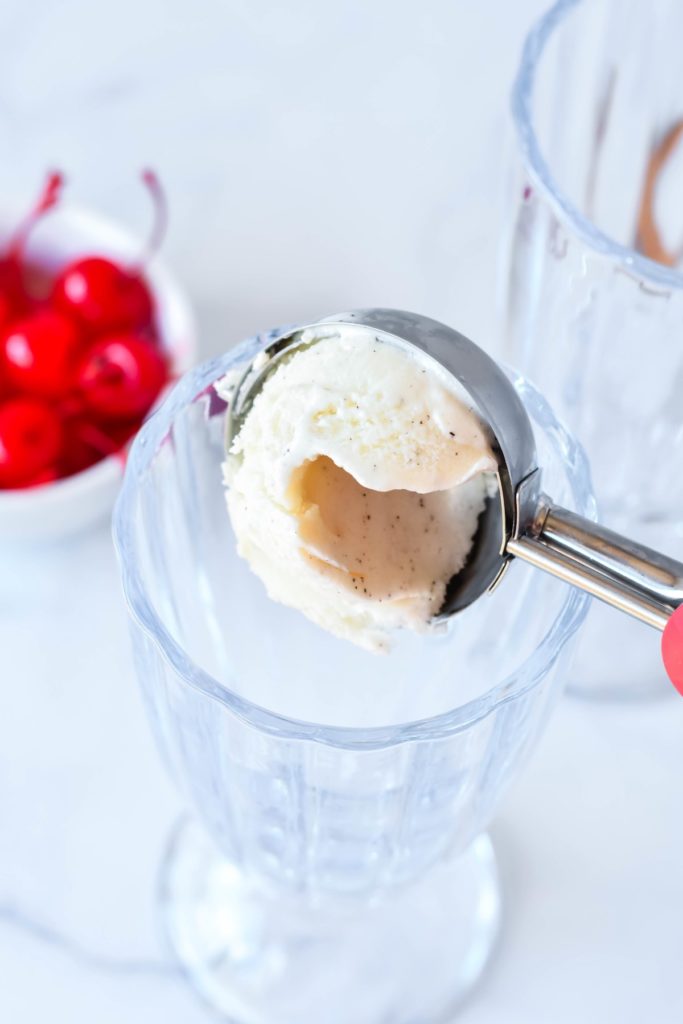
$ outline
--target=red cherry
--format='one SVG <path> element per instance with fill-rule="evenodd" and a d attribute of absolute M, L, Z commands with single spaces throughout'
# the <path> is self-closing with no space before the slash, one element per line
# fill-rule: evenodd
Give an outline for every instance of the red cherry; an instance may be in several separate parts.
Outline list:
<path fill-rule="evenodd" d="M 101 334 L 146 328 L 151 325 L 154 312 L 154 300 L 143 273 L 142 264 L 124 268 L 108 258 L 90 256 L 79 259 L 65 267 L 55 281 L 51 299 L 57 307 L 76 319 L 88 330 Z M 167 219 L 166 200 L 157 178 L 150 170 L 143 173 L 143 180 L 149 189 L 154 203 L 155 217 L 153 226 L 141 264 L 145 263 L 159 246 L 164 233 Z"/>
<path fill-rule="evenodd" d="M 56 279 L 52 295 L 53 303 L 66 314 L 78 319 L 85 328 L 100 333 L 106 333 L 146 326 L 151 320 L 153 313 L 153 301 L 148 287 L 139 271 L 127 271 L 107 259 L 100 257 L 86 257 L 69 265 Z"/>
<path fill-rule="evenodd" d="M 78 383 L 86 406 L 98 416 L 106 420 L 118 420 L 142 417 L 148 410 L 168 379 L 167 365 L 162 355 L 146 341 L 134 335 L 122 335 L 105 338 L 94 344 L 84 357 L 78 373 Z"/>
<path fill-rule="evenodd" d="M 53 467 L 60 454 L 63 442 L 62 426 L 56 413 L 45 403 L 30 398 L 18 398 L 9 400 L 0 406 L 0 487 L 29 486 L 40 475 Z"/>
<path fill-rule="evenodd" d="M 5 375 L 10 384 L 28 393 L 45 397 L 61 396 L 75 384 L 75 368 L 81 343 L 79 332 L 72 322 L 60 314 L 44 308 L 24 319 L 11 324 L 0 336 L 0 358 L 5 368 Z"/>

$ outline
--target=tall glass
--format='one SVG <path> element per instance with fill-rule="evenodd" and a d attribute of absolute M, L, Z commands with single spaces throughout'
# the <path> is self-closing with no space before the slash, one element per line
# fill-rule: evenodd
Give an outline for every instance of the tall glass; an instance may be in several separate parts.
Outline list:
<path fill-rule="evenodd" d="M 516 147 L 504 233 L 503 306 L 509 358 L 537 383 L 589 453 L 601 519 L 619 531 L 680 559 L 683 554 L 683 275 L 681 262 L 683 234 L 683 66 L 679 52 L 683 31 L 683 5 L 677 0 L 560 0 L 533 29 L 526 42 L 512 100 Z M 572 680 L 585 694 L 633 696 L 670 692 L 658 653 L 659 634 L 596 602 L 582 637 Z"/>
<path fill-rule="evenodd" d="M 429 638 L 401 634 L 387 656 L 372 655 L 324 633 L 295 611 L 269 602 L 262 585 L 236 553 L 221 480 L 225 407 L 210 386 L 224 373 L 248 360 L 272 335 L 254 339 L 186 376 L 135 441 L 115 516 L 115 532 L 143 695 L 163 758 L 194 811 L 172 839 L 161 882 L 162 909 L 171 943 L 195 986 L 214 1007 L 239 1024 L 426 1024 L 450 1011 L 480 976 L 499 929 L 500 897 L 495 855 L 484 831 L 499 799 L 529 750 L 564 679 L 571 642 L 587 610 L 587 598 L 546 575 L 516 564 L 496 592 L 461 614 L 447 633 Z M 516 385 L 532 419 L 549 489 L 564 504 L 590 516 L 593 507 L 585 458 L 535 390 L 519 378 Z"/>

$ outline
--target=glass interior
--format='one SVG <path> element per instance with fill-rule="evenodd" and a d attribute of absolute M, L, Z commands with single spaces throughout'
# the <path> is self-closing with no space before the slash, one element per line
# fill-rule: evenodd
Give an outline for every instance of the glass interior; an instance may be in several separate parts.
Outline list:
<path fill-rule="evenodd" d="M 683 452 L 683 276 L 680 272 L 683 236 L 683 68 L 677 48 L 683 32 L 683 5 L 673 0 L 560 0 L 534 27 L 527 38 L 511 101 L 518 146 L 511 166 L 509 199 L 503 229 L 501 289 L 504 337 L 509 358 L 536 382 L 589 454 L 601 518 L 611 528 L 675 558 L 683 559 L 683 476 L 678 470 Z M 671 692 L 659 655 L 659 633 L 604 605 L 596 604 L 581 642 L 574 670 L 573 688 L 596 696 L 647 697 Z"/>
<path fill-rule="evenodd" d="M 511 689 L 532 683 L 538 670 L 546 671 L 568 631 L 572 633 L 581 602 L 565 585 L 520 564 L 513 565 L 498 589 L 458 616 L 441 635 L 396 634 L 393 650 L 385 656 L 369 653 L 324 632 L 298 612 L 270 601 L 260 581 L 236 552 L 221 475 L 224 446 L 224 407 L 204 385 L 253 355 L 254 343 L 248 344 L 188 378 L 143 434 L 132 456 L 128 486 L 121 502 L 132 502 L 132 546 L 125 556 L 134 560 L 145 595 L 169 634 L 190 659 L 230 691 L 275 714 L 323 725 L 364 728 L 398 725 L 436 716 L 465 704 L 507 681 Z M 587 469 L 581 452 L 558 424 L 541 396 L 520 379 L 516 384 L 533 421 L 546 488 L 557 501 L 590 515 L 592 506 Z M 556 633 L 541 653 L 537 650 L 552 629 Z M 541 662 L 526 663 L 536 651 Z M 164 439 L 156 448 L 154 434 Z"/>
<path fill-rule="evenodd" d="M 542 157 L 558 189 L 597 229 L 620 245 L 632 248 L 666 266 L 680 266 L 683 255 L 683 143 L 683 64 L 678 53 L 683 33 L 683 6 L 676 0 L 589 0 L 561 0 L 535 37 L 544 44 L 541 60 L 533 64 L 534 81 L 530 115 Z"/>

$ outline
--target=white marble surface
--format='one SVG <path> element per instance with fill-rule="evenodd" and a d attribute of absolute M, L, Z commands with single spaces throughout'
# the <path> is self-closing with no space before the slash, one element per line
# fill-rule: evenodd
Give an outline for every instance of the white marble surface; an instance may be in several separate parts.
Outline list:
<path fill-rule="evenodd" d="M 143 161 L 156 163 L 169 186 L 174 217 L 167 256 L 187 284 L 200 314 L 204 353 L 217 351 L 260 327 L 367 304 L 397 304 L 449 320 L 493 348 L 496 343 L 494 288 L 499 195 L 504 157 L 506 94 L 526 24 L 543 6 L 542 0 L 434 0 L 417 6 L 386 1 L 335 5 L 299 0 L 286 5 L 242 0 L 121 0 L 115 5 L 30 0 L 1 9 L 0 134 L 4 143 L 0 188 L 15 192 L 34 187 L 46 162 L 65 166 L 75 195 L 133 223 L 144 222 L 146 207 L 132 176 Z M 0 551 L 0 1020 L 18 1024 L 203 1023 L 212 1019 L 165 958 L 153 913 L 155 873 L 169 828 L 181 809 L 156 757 L 138 699 L 111 543 L 104 527 L 56 549 Z M 675 1024 L 683 1018 L 679 963 L 683 924 L 683 703 L 670 694 L 648 705 L 603 706 L 567 701 L 559 707 L 536 756 L 502 809 L 494 829 L 505 882 L 506 917 L 502 943 L 484 983 L 457 1019 L 465 1024 Z"/>

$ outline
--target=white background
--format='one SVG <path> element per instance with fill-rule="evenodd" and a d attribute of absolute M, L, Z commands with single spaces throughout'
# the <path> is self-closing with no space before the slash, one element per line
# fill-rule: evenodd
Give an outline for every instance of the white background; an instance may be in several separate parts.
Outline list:
<path fill-rule="evenodd" d="M 0 7 L 0 185 L 6 194 L 35 192 L 46 164 L 66 169 L 71 195 L 142 230 L 148 212 L 135 175 L 145 162 L 158 168 L 170 192 L 172 225 L 164 256 L 186 283 L 200 315 L 202 355 L 219 351 L 260 328 L 365 305 L 398 305 L 444 319 L 494 350 L 497 346 L 495 292 L 499 206 L 506 155 L 507 95 L 525 30 L 544 5 L 538 0 L 425 0 L 421 3 L 222 0 L 4 1 Z M 57 549 L 1 551 L 0 591 L 0 1020 L 9 1024 L 148 1024 L 201 1024 L 213 1019 L 163 960 L 155 929 L 153 887 L 157 862 L 180 805 L 162 773 L 143 718 L 128 650 L 125 619 L 108 532 L 104 527 Z M 457 1019 L 465 1024 L 674 1024 L 683 1020 L 680 950 L 683 940 L 683 702 L 666 693 L 651 703 L 616 706 L 566 700 L 558 709 L 536 756 L 502 809 L 494 829 L 504 879 L 506 912 L 502 942 L 486 979 Z"/>

